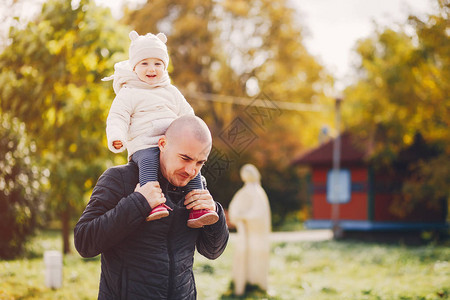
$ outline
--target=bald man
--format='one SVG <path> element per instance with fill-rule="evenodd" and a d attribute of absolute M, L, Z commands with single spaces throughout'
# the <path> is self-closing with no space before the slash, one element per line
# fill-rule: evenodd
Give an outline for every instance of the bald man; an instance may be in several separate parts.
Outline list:
<path fill-rule="evenodd" d="M 159 139 L 158 146 L 160 150 L 160 174 L 158 183 L 150 182 L 141 187 L 138 184 L 138 169 L 135 163 L 131 162 L 126 165 L 110 168 L 100 177 L 92 193 L 91 199 L 76 226 L 74 232 L 75 246 L 82 257 L 93 257 L 101 253 L 101 275 L 98 299 L 196 299 L 197 295 L 192 267 L 195 249 L 204 256 L 210 259 L 217 259 L 225 249 L 229 235 L 223 210 L 220 204 L 215 202 L 208 190 L 196 190 L 186 194 L 185 185 L 196 176 L 206 161 L 212 146 L 211 134 L 206 124 L 196 116 L 184 116 L 172 122 L 165 134 Z M 204 209 L 216 212 L 219 217 L 217 223 L 199 228 L 188 227 L 187 222 L 190 208 L 199 211 Z M 172 209 L 168 217 L 150 222 L 145 221 L 151 208 L 164 203 Z"/>
<path fill-rule="evenodd" d="M 190 115 L 185 115 L 175 120 L 168 128 L 164 136 L 159 139 L 158 144 L 160 152 L 160 170 L 164 178 L 173 185 L 179 187 L 185 187 L 196 178 L 198 185 L 201 185 L 200 170 L 206 161 L 212 146 L 212 138 L 209 130 L 207 126 L 200 118 Z M 207 190 L 194 190 L 187 194 L 184 204 L 190 211 L 187 223 L 188 227 L 197 228 L 215 223 L 218 219 L 218 215 L 215 210 L 215 203 Z M 145 192 L 150 193 L 152 196 L 149 203 L 152 208 L 158 207 L 164 210 L 169 214 L 165 207 L 160 205 L 165 203 L 165 198 L 157 181 L 146 185 Z M 192 190 L 192 185 L 190 187 L 185 190 Z"/>

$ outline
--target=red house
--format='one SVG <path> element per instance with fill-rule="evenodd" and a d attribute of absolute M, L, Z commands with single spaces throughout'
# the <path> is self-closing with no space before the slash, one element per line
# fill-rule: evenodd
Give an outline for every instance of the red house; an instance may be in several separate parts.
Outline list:
<path fill-rule="evenodd" d="M 343 231 L 374 231 L 397 230 L 432 230 L 448 228 L 448 224 L 446 224 L 447 208 L 445 201 L 438 207 L 429 207 L 425 205 L 416 208 L 402 217 L 392 212 L 392 205 L 396 196 L 398 197 L 403 175 L 401 164 L 416 158 L 421 154 L 421 143 L 415 144 L 399 157 L 404 161 L 399 161 L 399 166 L 393 173 L 375 169 L 367 160 L 368 153 L 358 145 L 350 133 L 343 133 L 341 137 L 341 150 L 340 169 L 350 176 L 349 184 L 348 201 L 339 204 L 339 225 Z M 304 224 L 309 228 L 332 228 L 332 204 L 327 196 L 327 185 L 332 167 L 333 139 L 292 161 L 294 165 L 301 165 L 308 166 L 310 170 L 310 198 L 313 217 Z"/>

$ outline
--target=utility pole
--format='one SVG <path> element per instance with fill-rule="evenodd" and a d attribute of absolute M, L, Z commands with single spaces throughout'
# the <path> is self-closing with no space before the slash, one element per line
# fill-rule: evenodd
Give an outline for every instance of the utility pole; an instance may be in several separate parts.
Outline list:
<path fill-rule="evenodd" d="M 340 129 L 341 117 L 341 108 L 342 98 L 338 97 L 335 100 L 335 123 L 337 135 L 334 140 L 333 147 L 333 168 L 332 172 L 334 173 L 335 179 L 333 183 L 335 185 L 339 184 L 340 159 L 341 153 L 341 133 Z M 332 204 L 332 210 L 331 214 L 332 220 L 332 227 L 333 235 L 334 239 L 338 239 L 342 237 L 343 233 L 340 227 L 339 222 L 339 209 L 338 190 L 339 190 L 337 186 L 333 187 L 333 197 L 335 200 Z"/>

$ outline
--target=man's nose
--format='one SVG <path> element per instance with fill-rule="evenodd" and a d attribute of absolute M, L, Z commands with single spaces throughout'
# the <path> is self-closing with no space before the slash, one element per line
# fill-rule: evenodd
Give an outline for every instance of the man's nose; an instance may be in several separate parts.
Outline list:
<path fill-rule="evenodd" d="M 190 165 L 186 166 L 185 170 L 187 174 L 188 173 L 191 176 L 197 175 L 196 174 L 197 171 L 195 165 L 188 164 Z"/>

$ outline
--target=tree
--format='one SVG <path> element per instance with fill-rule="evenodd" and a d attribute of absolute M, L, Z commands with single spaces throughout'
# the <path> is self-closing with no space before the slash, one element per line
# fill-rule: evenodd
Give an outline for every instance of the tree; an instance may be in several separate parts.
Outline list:
<path fill-rule="evenodd" d="M 36 145 L 29 142 L 25 129 L 25 125 L 14 118 L 10 118 L 6 113 L 0 116 L 0 233 L 2 238 L 0 240 L 0 257 L 4 259 L 10 259 L 16 257 L 22 253 L 24 244 L 28 237 L 33 234 L 34 230 L 42 221 L 41 215 L 48 170 L 41 170 L 32 155 L 36 150 Z"/>
<path fill-rule="evenodd" d="M 263 179 L 282 175 L 282 180 L 267 180 L 267 187 L 271 192 L 271 203 L 284 203 L 286 208 L 294 211 L 300 205 L 298 193 L 286 193 L 286 181 L 299 183 L 300 179 L 294 172 L 286 172 L 294 156 L 307 146 L 311 146 L 316 142 L 319 129 L 323 122 L 327 122 L 330 115 L 307 112 L 303 113 L 283 111 L 274 104 L 279 100 L 294 103 L 325 104 L 329 101 L 322 91 L 332 84 L 332 79 L 307 51 L 303 45 L 301 25 L 295 21 L 295 13 L 284 0 L 269 1 L 265 0 L 236 0 L 216 1 L 176 0 L 168 1 L 149 1 L 137 10 L 128 12 L 124 20 L 140 33 L 163 31 L 167 36 L 171 62 L 169 72 L 174 83 L 180 88 L 199 116 L 207 122 L 213 133 L 214 148 L 204 171 L 213 193 L 220 202 L 227 205 L 242 182 L 239 178 L 239 168 L 246 163 L 253 163 L 260 169 Z M 248 129 L 247 144 L 237 144 L 227 134 L 232 130 Z M 239 99 L 262 99 L 258 102 L 268 106 L 259 109 L 251 106 L 226 103 L 222 101 Z M 273 206 L 283 216 L 282 204 Z"/>
<path fill-rule="evenodd" d="M 448 1 L 437 0 L 439 9 L 435 15 L 429 15 L 424 21 L 414 16 L 409 16 L 409 24 L 415 33 L 409 35 L 403 26 L 399 30 L 387 29 L 375 32 L 374 36 L 359 42 L 357 51 L 361 58 L 359 69 L 360 80 L 346 90 L 347 109 L 344 119 L 352 130 L 369 141 L 372 158 L 378 166 L 391 167 L 400 159 L 399 155 L 412 146 L 417 135 L 423 137 L 425 143 L 434 149 L 436 154 L 428 157 L 423 157 L 418 161 L 408 164 L 407 169 L 410 175 L 402 187 L 401 211 L 410 211 L 417 203 L 425 201 L 431 206 L 449 200 L 450 190 L 448 183 L 450 179 L 450 137 L 448 129 L 450 125 L 450 88 L 448 80 L 450 73 L 450 41 L 448 37 L 448 23 L 450 8 Z"/>
<path fill-rule="evenodd" d="M 113 63 L 124 57 L 123 37 L 129 32 L 113 19 L 109 10 L 97 7 L 88 0 L 76 2 L 52 0 L 44 4 L 41 13 L 23 29 L 14 27 L 10 28 L 9 38 L 11 42 L 0 55 L 0 108 L 2 113 L 8 113 L 25 123 L 27 132 L 36 145 L 36 155 L 42 157 L 43 164 L 50 172 L 49 180 L 51 188 L 48 197 L 47 206 L 61 219 L 64 253 L 69 252 L 70 219 L 73 212 L 79 212 L 85 204 L 86 195 L 92 188 L 99 175 L 105 168 L 108 158 L 104 132 L 106 115 L 113 97 L 111 86 L 101 84 L 99 79 L 113 73 Z"/>

